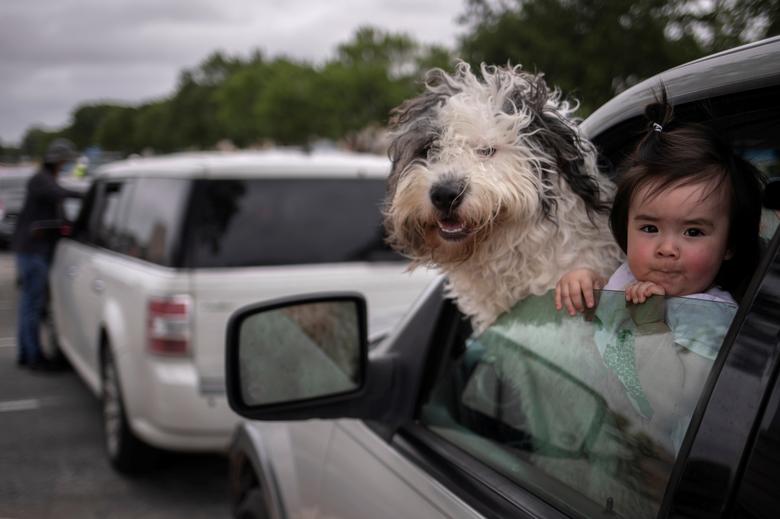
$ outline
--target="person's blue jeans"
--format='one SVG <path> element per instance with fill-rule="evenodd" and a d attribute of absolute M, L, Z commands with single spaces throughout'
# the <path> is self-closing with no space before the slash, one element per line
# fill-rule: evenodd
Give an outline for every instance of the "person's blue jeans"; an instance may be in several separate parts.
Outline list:
<path fill-rule="evenodd" d="M 43 361 L 43 357 L 40 345 L 39 333 L 40 319 L 46 303 L 46 297 L 48 277 L 48 263 L 45 255 L 21 253 L 16 255 L 18 272 L 21 282 L 21 291 L 19 303 L 17 341 L 18 362 L 32 364 Z"/>

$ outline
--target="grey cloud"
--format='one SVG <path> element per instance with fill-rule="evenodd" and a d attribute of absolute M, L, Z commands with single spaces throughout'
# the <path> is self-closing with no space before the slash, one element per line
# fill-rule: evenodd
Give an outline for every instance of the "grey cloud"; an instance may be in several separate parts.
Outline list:
<path fill-rule="evenodd" d="M 215 50 L 245 56 L 257 48 L 270 56 L 281 55 L 319 61 L 332 54 L 337 44 L 348 41 L 358 26 L 369 24 L 395 31 L 405 30 L 422 42 L 452 45 L 456 28 L 454 18 L 462 9 L 462 2 L 446 0 L 333 0 L 326 2 L 315 0 L 103 0 L 21 0 L 0 2 L 0 94 L 0 141 L 16 143 L 33 123 L 59 127 L 67 123 L 69 113 L 79 104 L 107 99 L 132 104 L 170 94 L 181 71 L 193 67 Z"/>

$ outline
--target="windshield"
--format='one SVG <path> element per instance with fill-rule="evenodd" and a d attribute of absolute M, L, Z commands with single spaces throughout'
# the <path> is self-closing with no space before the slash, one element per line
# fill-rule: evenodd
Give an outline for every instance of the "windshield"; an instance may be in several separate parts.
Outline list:
<path fill-rule="evenodd" d="M 384 244 L 382 224 L 381 206 L 385 191 L 385 179 L 256 179 L 200 180 L 195 183 L 187 235 L 185 265 L 189 267 L 227 267 L 321 263 L 359 261 L 393 261 L 402 259 Z"/>
<path fill-rule="evenodd" d="M 449 361 L 422 410 L 423 424 L 567 511 L 592 516 L 615 514 L 629 518 L 656 516 L 672 469 L 707 377 L 737 308 L 733 305 L 699 299 L 654 297 L 642 305 L 626 305 L 624 292 L 601 291 L 597 309 L 588 315 L 571 317 L 555 310 L 552 293 L 523 300 L 480 335 L 455 343 Z"/>

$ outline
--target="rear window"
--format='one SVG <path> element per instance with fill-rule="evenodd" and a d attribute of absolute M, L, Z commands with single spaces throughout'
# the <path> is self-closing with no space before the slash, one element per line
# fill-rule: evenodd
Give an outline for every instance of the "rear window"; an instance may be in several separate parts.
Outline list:
<path fill-rule="evenodd" d="M 194 183 L 189 222 L 186 233 L 184 266 L 196 268 L 256 266 L 364 261 L 385 261 L 402 259 L 384 244 L 381 211 L 381 205 L 385 192 L 385 179 L 249 179 L 199 180 Z"/>
<path fill-rule="evenodd" d="M 180 225 L 190 185 L 190 180 L 171 178 L 145 178 L 99 181 L 84 200 L 84 209 L 80 215 L 74 230 L 74 236 L 78 239 L 127 255 L 164 266 L 174 266 L 174 262 Z"/>

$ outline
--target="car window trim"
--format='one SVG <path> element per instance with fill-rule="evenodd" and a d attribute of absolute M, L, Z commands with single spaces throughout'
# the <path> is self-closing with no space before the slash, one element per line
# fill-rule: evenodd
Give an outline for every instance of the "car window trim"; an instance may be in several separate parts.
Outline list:
<path fill-rule="evenodd" d="M 459 447 L 414 421 L 402 425 L 396 434 L 391 436 L 391 442 L 397 450 L 447 487 L 471 506 L 487 517 L 516 517 L 521 514 L 526 517 L 570 517 L 579 515 L 582 510 L 588 510 L 591 517 L 615 518 L 614 512 L 604 509 L 601 514 L 595 509 L 598 505 L 573 491 L 562 501 L 576 504 L 577 508 L 564 512 L 521 483 L 510 479 Z M 418 417 L 421 411 L 420 406 L 427 398 L 443 368 L 441 359 L 446 356 L 461 334 L 470 335 L 470 323 L 462 317 L 451 299 L 445 298 L 433 333 L 424 369 L 423 379 L 417 395 L 414 417 Z"/>
<path fill-rule="evenodd" d="M 392 446 L 400 453 L 443 485 L 486 518 L 527 517 L 564 518 L 570 517 L 525 488 L 484 464 L 477 458 L 465 452 L 417 423 L 403 426 L 391 441 Z"/>
<path fill-rule="evenodd" d="M 722 354 L 718 356 L 706 383 L 682 445 L 671 475 L 660 511 L 659 517 L 682 515 L 692 517 L 726 516 L 736 497 L 741 477 L 753 443 L 780 364 L 780 357 L 777 337 L 780 332 L 780 233 L 776 232 L 743 298 L 738 312 L 724 341 Z M 715 468 L 723 468 L 720 473 L 729 476 L 717 482 L 710 478 L 717 476 Z M 754 338 L 758 335 L 770 339 L 771 347 Z M 761 354 L 765 361 L 757 362 L 749 357 Z M 742 415 L 734 414 L 734 409 L 742 411 Z M 701 499 L 703 491 L 707 499 Z"/>

